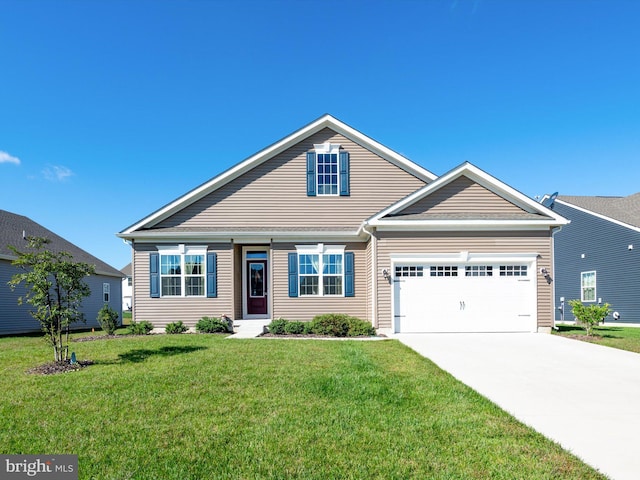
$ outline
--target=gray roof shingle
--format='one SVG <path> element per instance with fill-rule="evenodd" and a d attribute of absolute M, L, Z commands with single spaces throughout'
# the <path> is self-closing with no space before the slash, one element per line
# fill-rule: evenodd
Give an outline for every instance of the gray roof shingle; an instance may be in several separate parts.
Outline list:
<path fill-rule="evenodd" d="M 557 198 L 560 200 L 570 204 L 613 219 L 635 227 L 640 227 L 640 192 L 626 197 L 579 196 L 566 196 L 562 195 Z"/>
<path fill-rule="evenodd" d="M 15 257 L 15 254 L 7 247 L 10 245 L 22 250 L 26 247 L 24 236 L 45 237 L 51 241 L 47 247 L 52 251 L 59 252 L 64 251 L 72 254 L 75 261 L 84 262 L 95 266 L 97 273 L 112 276 L 123 277 L 122 273 L 101 260 L 85 251 L 68 241 L 25 216 L 16 214 L 0 209 L 0 255 L 6 257 Z"/>

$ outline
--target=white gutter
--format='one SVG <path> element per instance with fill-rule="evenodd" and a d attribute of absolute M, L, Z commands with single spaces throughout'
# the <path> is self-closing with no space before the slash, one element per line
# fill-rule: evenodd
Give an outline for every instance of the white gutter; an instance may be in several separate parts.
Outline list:
<path fill-rule="evenodd" d="M 556 272 L 555 269 L 555 234 L 560 232 L 563 227 L 561 226 L 556 228 L 552 229 L 551 233 L 552 237 L 551 256 L 551 260 L 552 270 L 555 277 Z M 554 331 L 559 329 L 556 323 L 556 291 L 555 287 L 557 282 L 553 282 L 552 294 L 553 326 Z"/>

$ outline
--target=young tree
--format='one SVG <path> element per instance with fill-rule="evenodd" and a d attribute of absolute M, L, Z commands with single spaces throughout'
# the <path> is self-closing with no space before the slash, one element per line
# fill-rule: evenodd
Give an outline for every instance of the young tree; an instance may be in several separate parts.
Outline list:
<path fill-rule="evenodd" d="M 84 321 L 84 316 L 80 309 L 82 300 L 92 293 L 83 278 L 95 273 L 95 267 L 86 263 L 74 262 L 71 254 L 66 252 L 53 252 L 46 249 L 49 239 L 39 237 L 27 237 L 27 250 L 23 252 L 12 246 L 8 246 L 18 257 L 11 263 L 25 271 L 14 275 L 9 283 L 12 290 L 22 283 L 26 284 L 26 294 L 18 299 L 19 304 L 28 303 L 34 308 L 29 313 L 40 323 L 47 341 L 54 347 L 54 361 L 67 360 L 68 350 L 68 328 L 72 323 Z M 63 342 L 63 336 L 66 329 L 66 346 Z"/>
<path fill-rule="evenodd" d="M 594 327 L 604 320 L 605 317 L 608 316 L 611 311 L 611 305 L 607 303 L 601 305 L 595 304 L 585 305 L 580 301 L 575 299 L 568 302 L 577 321 L 586 331 L 586 335 L 590 336 Z"/>

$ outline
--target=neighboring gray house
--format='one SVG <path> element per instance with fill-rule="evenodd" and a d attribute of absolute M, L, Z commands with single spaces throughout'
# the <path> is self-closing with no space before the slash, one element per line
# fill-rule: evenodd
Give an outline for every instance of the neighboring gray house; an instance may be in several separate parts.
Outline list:
<path fill-rule="evenodd" d="M 86 279 L 93 293 L 83 301 L 83 309 L 87 324 L 74 324 L 73 328 L 98 327 L 96 317 L 100 308 L 107 303 L 120 314 L 122 307 L 121 280 L 123 276 L 121 272 L 35 222 L 24 216 L 0 210 L 0 335 L 26 333 L 40 330 L 40 325 L 29 313 L 31 306 L 27 304 L 18 305 L 18 297 L 26 291 L 22 288 L 12 291 L 7 284 L 18 269 L 11 264 L 16 255 L 8 248 L 9 244 L 19 249 L 25 248 L 25 238 L 31 236 L 48 238 L 51 242 L 47 247 L 54 251 L 66 251 L 73 255 L 74 260 L 92 264 L 96 269 L 96 274 Z"/>
<path fill-rule="evenodd" d="M 556 320 L 562 320 L 561 298 L 564 298 L 564 319 L 570 321 L 575 320 L 567 301 L 578 298 L 584 303 L 610 303 L 614 312 L 606 321 L 624 323 L 640 323 L 640 192 L 626 197 L 574 196 L 544 197 L 543 202 L 557 213 L 572 221 L 554 234 L 555 244 L 555 288 Z"/>

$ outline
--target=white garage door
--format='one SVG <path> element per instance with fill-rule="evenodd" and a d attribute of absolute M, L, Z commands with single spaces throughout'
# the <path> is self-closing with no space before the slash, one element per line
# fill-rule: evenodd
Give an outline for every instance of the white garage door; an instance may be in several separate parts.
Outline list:
<path fill-rule="evenodd" d="M 394 288 L 394 311 L 395 331 L 407 333 L 438 332 L 529 332 L 536 331 L 536 289 L 533 265 L 529 263 L 455 263 L 447 264 L 411 263 L 395 263 L 394 268 L 393 284 Z"/>

